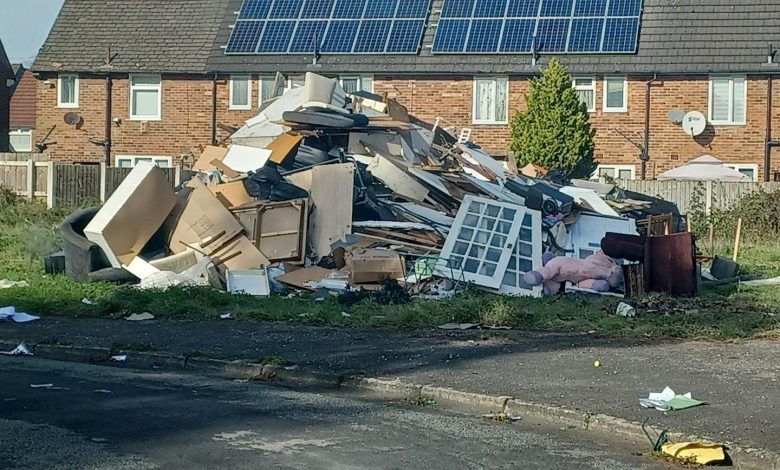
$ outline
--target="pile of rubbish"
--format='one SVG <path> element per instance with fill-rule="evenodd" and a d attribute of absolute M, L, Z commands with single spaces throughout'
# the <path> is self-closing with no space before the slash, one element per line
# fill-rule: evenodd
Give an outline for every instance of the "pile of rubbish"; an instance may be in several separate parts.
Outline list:
<path fill-rule="evenodd" d="M 164 288 L 174 285 L 208 285 L 231 292 L 264 296 L 298 291 L 377 292 L 398 284 L 410 295 L 428 298 L 448 298 L 468 283 L 496 293 L 530 296 L 578 291 L 625 295 L 627 268 L 647 265 L 647 257 L 667 246 L 637 231 L 637 220 L 621 213 L 649 207 L 651 202 L 618 198 L 612 188 L 585 181 L 554 181 L 548 176 L 532 177 L 502 164 L 467 139 L 467 132 L 458 137 L 437 125 L 415 119 L 396 100 L 363 92 L 346 94 L 336 80 L 308 73 L 303 87 L 292 89 L 265 103 L 258 114 L 232 136 L 230 147 L 206 147 L 192 169 L 199 174 L 179 188 L 172 188 L 161 170 L 151 164 L 139 163 L 104 205 L 73 214 L 62 224 L 66 272 L 75 281 L 108 280 L 137 282 L 141 288 Z M 695 252 L 690 234 L 673 234 L 686 239 L 670 246 L 676 249 L 687 244 Z M 693 258 L 681 250 L 674 254 L 690 265 Z M 675 268 L 667 259 L 662 269 Z"/>

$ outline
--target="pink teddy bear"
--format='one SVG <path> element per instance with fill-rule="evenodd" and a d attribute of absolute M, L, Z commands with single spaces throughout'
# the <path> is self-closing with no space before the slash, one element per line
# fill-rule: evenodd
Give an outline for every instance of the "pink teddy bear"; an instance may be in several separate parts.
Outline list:
<path fill-rule="evenodd" d="M 547 295 L 559 292 L 562 282 L 570 282 L 581 288 L 589 289 L 600 292 L 605 292 L 619 285 L 622 279 L 622 268 L 600 250 L 584 259 L 578 259 L 560 256 L 556 257 L 546 252 L 543 257 L 544 265 L 537 271 L 531 271 L 525 274 L 523 279 L 528 284 L 534 286 L 544 283 L 544 291 Z"/>

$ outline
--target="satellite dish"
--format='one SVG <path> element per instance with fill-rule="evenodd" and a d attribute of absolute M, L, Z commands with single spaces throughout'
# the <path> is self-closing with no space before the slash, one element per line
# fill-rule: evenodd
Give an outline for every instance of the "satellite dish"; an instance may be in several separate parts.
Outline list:
<path fill-rule="evenodd" d="M 686 114 L 682 109 L 673 108 L 668 111 L 667 115 L 667 119 L 672 123 L 677 124 L 681 124 Z"/>
<path fill-rule="evenodd" d="M 688 135 L 695 136 L 701 135 L 704 131 L 707 123 L 705 116 L 701 112 L 695 111 L 690 111 L 683 117 L 682 124 L 683 129 Z"/>
<path fill-rule="evenodd" d="M 75 126 L 81 124 L 83 121 L 82 117 L 77 113 L 75 112 L 69 112 L 64 115 L 63 119 L 65 123 L 71 125 Z"/>

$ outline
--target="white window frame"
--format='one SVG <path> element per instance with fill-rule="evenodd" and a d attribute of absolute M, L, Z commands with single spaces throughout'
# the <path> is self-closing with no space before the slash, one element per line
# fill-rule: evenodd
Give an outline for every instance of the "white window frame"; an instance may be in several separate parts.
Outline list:
<path fill-rule="evenodd" d="M 257 80 L 258 92 L 258 106 L 262 106 L 264 102 L 263 98 L 263 83 L 267 81 L 273 84 L 275 83 L 276 77 L 273 75 L 259 75 Z"/>
<path fill-rule="evenodd" d="M 711 124 L 721 126 L 742 126 L 746 125 L 748 106 L 747 99 L 748 81 L 746 75 L 710 75 L 708 86 L 708 119 Z M 723 79 L 725 78 L 729 79 L 729 114 L 730 118 L 726 120 L 717 120 L 713 119 L 713 79 Z M 744 115 L 741 121 L 734 120 L 733 112 L 734 102 L 734 79 L 742 79 L 744 83 L 743 92 Z"/>
<path fill-rule="evenodd" d="M 290 75 L 286 77 L 285 86 L 285 92 L 291 90 L 293 87 L 293 81 L 297 81 L 301 83 L 300 86 L 296 87 L 296 88 L 305 86 L 305 75 Z"/>
<path fill-rule="evenodd" d="M 9 145 L 10 143 L 10 138 L 14 136 L 19 137 L 24 136 L 29 137 L 30 144 L 28 148 L 20 149 L 14 147 L 14 152 L 19 153 L 28 152 L 32 152 L 34 144 L 32 138 L 32 129 L 17 129 L 9 131 Z"/>
<path fill-rule="evenodd" d="M 603 112 L 608 113 L 623 113 L 627 112 L 628 102 L 628 80 L 626 76 L 605 76 L 603 80 Z M 608 107 L 608 89 L 607 85 L 608 81 L 616 81 L 621 80 L 623 84 L 623 105 L 619 107 Z"/>
<path fill-rule="evenodd" d="M 131 74 L 128 79 L 129 97 L 128 120 L 135 121 L 160 121 L 162 113 L 162 79 L 160 74 Z M 133 90 L 156 90 L 158 93 L 157 114 L 154 116 L 137 116 L 133 115 L 133 105 L 134 97 Z M 160 82 L 156 85 L 147 85 L 149 84 L 133 85 L 132 79 L 137 76 L 141 76 L 156 77 Z"/>
<path fill-rule="evenodd" d="M 479 125 L 506 125 L 509 121 L 509 77 L 504 75 L 498 75 L 496 76 L 474 76 L 472 86 L 472 124 Z M 500 80 L 504 80 L 505 84 L 505 99 L 504 120 L 495 120 L 495 112 L 496 108 L 493 109 L 494 119 L 477 119 L 477 82 L 482 80 L 493 80 L 497 82 Z M 496 90 L 498 90 L 498 83 L 496 83 Z"/>
<path fill-rule="evenodd" d="M 759 172 L 759 164 L 744 164 L 724 163 L 724 165 L 733 169 L 739 171 L 743 169 L 748 169 L 753 171 L 753 177 L 752 182 L 758 182 Z"/>
<path fill-rule="evenodd" d="M 57 81 L 57 108 L 79 108 L 79 78 L 77 74 L 59 74 Z M 74 102 L 72 103 L 62 102 L 62 79 L 67 77 L 68 78 L 74 78 Z"/>
<path fill-rule="evenodd" d="M 605 164 L 603 165 L 598 165 L 594 173 L 592 174 L 590 179 L 594 180 L 598 180 L 602 169 L 610 169 L 615 170 L 616 178 L 614 179 L 618 179 L 620 171 L 630 170 L 631 174 L 631 181 L 636 179 L 636 165 L 617 165 Z"/>
<path fill-rule="evenodd" d="M 591 91 L 593 95 L 593 102 L 592 107 L 589 106 L 587 110 L 590 114 L 596 111 L 596 92 L 597 94 L 596 85 L 597 81 L 595 76 L 575 76 L 572 80 L 572 86 L 575 91 Z M 591 80 L 591 85 L 577 85 L 576 80 L 585 80 Z"/>
<path fill-rule="evenodd" d="M 253 87 L 252 76 L 247 74 L 230 75 L 229 98 L 229 110 L 252 110 L 252 91 Z M 234 80 L 247 80 L 247 89 L 246 104 L 234 104 Z"/>
<path fill-rule="evenodd" d="M 158 167 L 163 168 L 169 168 L 173 167 L 173 161 L 172 157 L 166 156 L 138 155 L 116 155 L 114 161 L 115 167 L 120 167 L 119 163 L 121 159 L 122 160 L 131 160 L 131 166 L 126 168 L 131 168 L 136 166 L 139 160 L 144 160 L 151 159 Z M 164 166 L 159 164 L 164 161 Z"/>
<path fill-rule="evenodd" d="M 345 75 L 343 76 L 339 76 L 339 83 L 343 88 L 343 82 L 346 80 L 357 80 L 358 84 L 358 91 L 365 91 L 373 94 L 374 85 L 373 87 L 374 79 L 373 75 Z M 365 82 L 370 80 L 370 87 L 365 87 Z"/>

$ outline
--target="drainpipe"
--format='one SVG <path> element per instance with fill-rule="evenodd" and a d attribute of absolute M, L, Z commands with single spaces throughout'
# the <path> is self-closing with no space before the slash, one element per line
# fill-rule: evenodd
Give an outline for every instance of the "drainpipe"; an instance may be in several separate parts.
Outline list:
<path fill-rule="evenodd" d="M 212 79 L 212 97 L 211 130 L 211 145 L 217 145 L 217 77 L 219 76 L 215 72 Z"/>
<path fill-rule="evenodd" d="M 105 119 L 104 142 L 104 157 L 106 166 L 111 166 L 112 136 L 112 87 L 113 85 L 111 75 L 107 73 L 105 81 Z"/>
<path fill-rule="evenodd" d="M 657 74 L 654 74 L 652 79 L 646 82 L 645 105 L 644 137 L 644 142 L 641 155 L 640 154 L 641 166 L 641 180 L 646 180 L 646 175 L 647 161 L 649 161 L 650 155 L 649 156 L 650 133 L 650 115 L 651 93 L 651 86 L 657 79 Z"/>
<path fill-rule="evenodd" d="M 780 147 L 780 141 L 772 140 L 772 117 L 773 95 L 773 75 L 769 74 L 767 78 L 767 96 L 766 100 L 767 104 L 766 115 L 766 134 L 765 141 L 764 164 L 764 181 L 766 182 L 770 181 L 771 161 L 771 156 L 772 148 L 776 147 Z"/>

